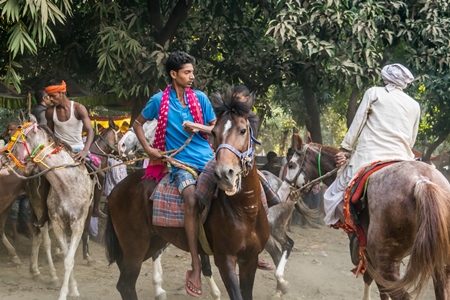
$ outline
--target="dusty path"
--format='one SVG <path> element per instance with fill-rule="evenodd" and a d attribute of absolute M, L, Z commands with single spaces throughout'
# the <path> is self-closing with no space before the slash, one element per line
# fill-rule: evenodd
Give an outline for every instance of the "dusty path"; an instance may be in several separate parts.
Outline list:
<path fill-rule="evenodd" d="M 281 299 L 303 299 L 350 300 L 361 299 L 363 294 L 363 283 L 361 278 L 357 278 L 349 271 L 352 267 L 349 256 L 346 236 L 342 231 L 323 227 L 316 229 L 293 226 L 293 232 L 289 234 L 295 240 L 295 248 L 288 262 L 286 273 L 286 278 L 290 283 L 290 292 Z M 28 271 L 30 241 L 23 237 L 19 242 L 18 253 L 24 263 L 17 267 L 9 263 L 4 246 L 0 244 L 0 300 L 28 300 L 57 299 L 60 292 L 41 283 L 34 282 Z M 116 265 L 108 266 L 103 248 L 99 243 L 91 242 L 91 252 L 96 261 L 95 266 L 89 266 L 82 260 L 80 248 L 77 253 L 75 269 L 75 274 L 82 300 L 89 299 L 121 299 L 115 287 L 119 273 Z M 189 267 L 190 261 L 189 255 L 171 246 L 163 255 L 164 282 L 163 286 L 168 293 L 168 299 L 195 299 L 184 294 L 184 274 Z M 254 290 L 254 299 L 279 299 L 273 297 L 275 282 L 272 272 L 258 270 Z M 152 269 L 152 262 L 148 261 L 144 263 L 137 285 L 139 299 L 154 299 L 154 292 L 151 275 Z M 213 272 L 224 299 L 228 299 L 225 289 L 215 266 Z M 47 265 L 42 251 L 40 258 L 41 271 L 48 280 Z M 55 262 L 60 280 L 63 276 L 63 266 L 61 258 Z M 426 300 L 435 299 L 430 286 L 425 294 L 418 299 Z M 379 299 L 377 288 L 373 285 L 371 291 L 371 299 Z M 203 285 L 204 296 L 200 299 L 209 299 L 209 287 Z M 263 252 L 262 257 L 267 260 L 271 259 L 267 253 Z"/>

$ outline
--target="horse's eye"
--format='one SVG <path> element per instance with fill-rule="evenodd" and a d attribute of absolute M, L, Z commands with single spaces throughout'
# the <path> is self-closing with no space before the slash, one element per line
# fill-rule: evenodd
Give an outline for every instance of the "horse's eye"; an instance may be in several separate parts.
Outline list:
<path fill-rule="evenodd" d="M 247 129 L 242 129 L 240 132 L 241 135 L 244 135 L 247 131 Z"/>
<path fill-rule="evenodd" d="M 295 163 L 293 162 L 289 162 L 288 165 L 289 170 L 290 169 L 294 169 L 295 167 Z"/>

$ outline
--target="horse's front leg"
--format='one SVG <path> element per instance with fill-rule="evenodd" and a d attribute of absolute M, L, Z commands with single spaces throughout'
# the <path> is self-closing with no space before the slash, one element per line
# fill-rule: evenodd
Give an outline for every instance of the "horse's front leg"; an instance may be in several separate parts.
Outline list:
<path fill-rule="evenodd" d="M 214 258 L 215 264 L 219 270 L 222 280 L 227 290 L 229 296 L 231 300 L 243 300 L 239 286 L 239 282 L 237 277 L 235 268 L 236 266 L 236 262 L 237 258 L 234 256 L 218 253 L 214 252 Z"/>
<path fill-rule="evenodd" d="M 6 248 L 9 256 L 11 257 L 11 261 L 16 265 L 20 265 L 22 263 L 14 247 L 10 242 L 6 236 L 4 231 L 6 220 L 10 211 L 10 207 L 1 214 L 0 215 L 0 224 L 2 231 L 2 241 Z"/>
<path fill-rule="evenodd" d="M 77 283 L 74 277 L 73 271 L 75 254 L 81 239 L 82 234 L 84 230 L 84 222 L 86 215 L 84 215 L 84 219 L 82 215 L 81 218 L 75 221 L 71 225 L 71 229 L 72 233 L 69 248 L 66 256 L 64 260 L 65 273 L 63 287 L 60 293 L 60 300 L 66 299 L 67 291 L 71 297 L 79 297 L 80 295 L 77 288 Z M 66 288 L 63 290 L 64 286 Z"/>
<path fill-rule="evenodd" d="M 202 254 L 200 255 L 202 266 L 202 272 L 207 281 L 211 291 L 211 295 L 214 300 L 216 300 L 220 299 L 221 294 L 219 289 L 216 284 L 212 276 L 212 273 L 210 259 L 208 255 Z"/>
<path fill-rule="evenodd" d="M 253 293 L 252 295 L 256 271 L 258 263 L 258 254 L 253 256 L 249 256 L 248 260 L 243 261 L 239 260 L 239 274 L 240 288 L 242 295 L 243 300 L 249 300 L 253 299 Z"/>
<path fill-rule="evenodd" d="M 289 282 L 284 279 L 284 271 L 287 260 L 287 252 L 284 248 L 282 253 L 276 243 L 274 238 L 271 236 L 266 244 L 265 249 L 271 256 L 273 261 L 277 267 L 275 273 L 275 277 L 277 281 L 276 291 L 276 295 L 280 296 L 289 292 Z"/>
<path fill-rule="evenodd" d="M 51 279 L 51 282 L 53 286 L 59 286 L 59 281 L 53 261 L 53 259 L 51 251 L 51 241 L 49 233 L 49 231 L 51 227 L 48 221 L 40 230 L 40 231 L 42 235 L 43 242 L 42 240 L 44 250 L 46 254 L 47 258 L 47 261 L 49 265 L 49 271 Z"/>
<path fill-rule="evenodd" d="M 155 299 L 158 300 L 163 300 L 167 299 L 167 295 L 165 290 L 162 287 L 163 275 L 163 271 L 161 263 L 161 257 L 165 249 L 164 247 L 163 249 L 161 249 L 152 256 L 153 266 L 153 283 L 155 290 Z"/>

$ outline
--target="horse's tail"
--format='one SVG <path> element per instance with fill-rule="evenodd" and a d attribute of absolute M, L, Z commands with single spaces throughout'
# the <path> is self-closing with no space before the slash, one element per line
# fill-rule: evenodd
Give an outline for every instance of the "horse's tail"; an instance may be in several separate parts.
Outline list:
<path fill-rule="evenodd" d="M 104 236 L 104 244 L 106 251 L 106 255 L 110 264 L 114 263 L 116 261 L 122 257 L 123 253 L 116 233 L 111 218 L 110 214 L 107 219 L 107 223 Z"/>
<path fill-rule="evenodd" d="M 426 286 L 431 277 L 441 278 L 446 278 L 445 270 L 449 260 L 450 250 L 450 243 L 448 222 L 450 222 L 450 196 L 440 187 L 427 179 L 423 178 L 416 183 L 414 190 L 414 195 L 416 202 L 417 232 L 411 250 L 410 259 L 405 271 L 405 275 L 392 286 L 394 292 L 399 291 L 404 288 L 408 290 L 412 287 L 412 292 L 419 294 Z"/>
<path fill-rule="evenodd" d="M 295 204 L 295 208 L 299 214 L 303 216 L 303 217 L 307 222 L 310 226 L 318 228 L 316 221 L 320 219 L 319 216 L 319 210 L 317 209 L 311 209 L 304 203 L 303 199 L 299 199 Z"/>

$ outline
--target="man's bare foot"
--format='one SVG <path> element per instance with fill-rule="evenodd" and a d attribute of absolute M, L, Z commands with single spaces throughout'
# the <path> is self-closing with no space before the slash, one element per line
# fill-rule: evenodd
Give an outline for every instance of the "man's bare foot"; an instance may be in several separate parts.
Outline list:
<path fill-rule="evenodd" d="M 105 215 L 101 210 L 96 210 L 94 209 L 92 213 L 92 217 L 97 217 L 101 219 L 106 219 L 107 217 L 106 213 Z"/>

